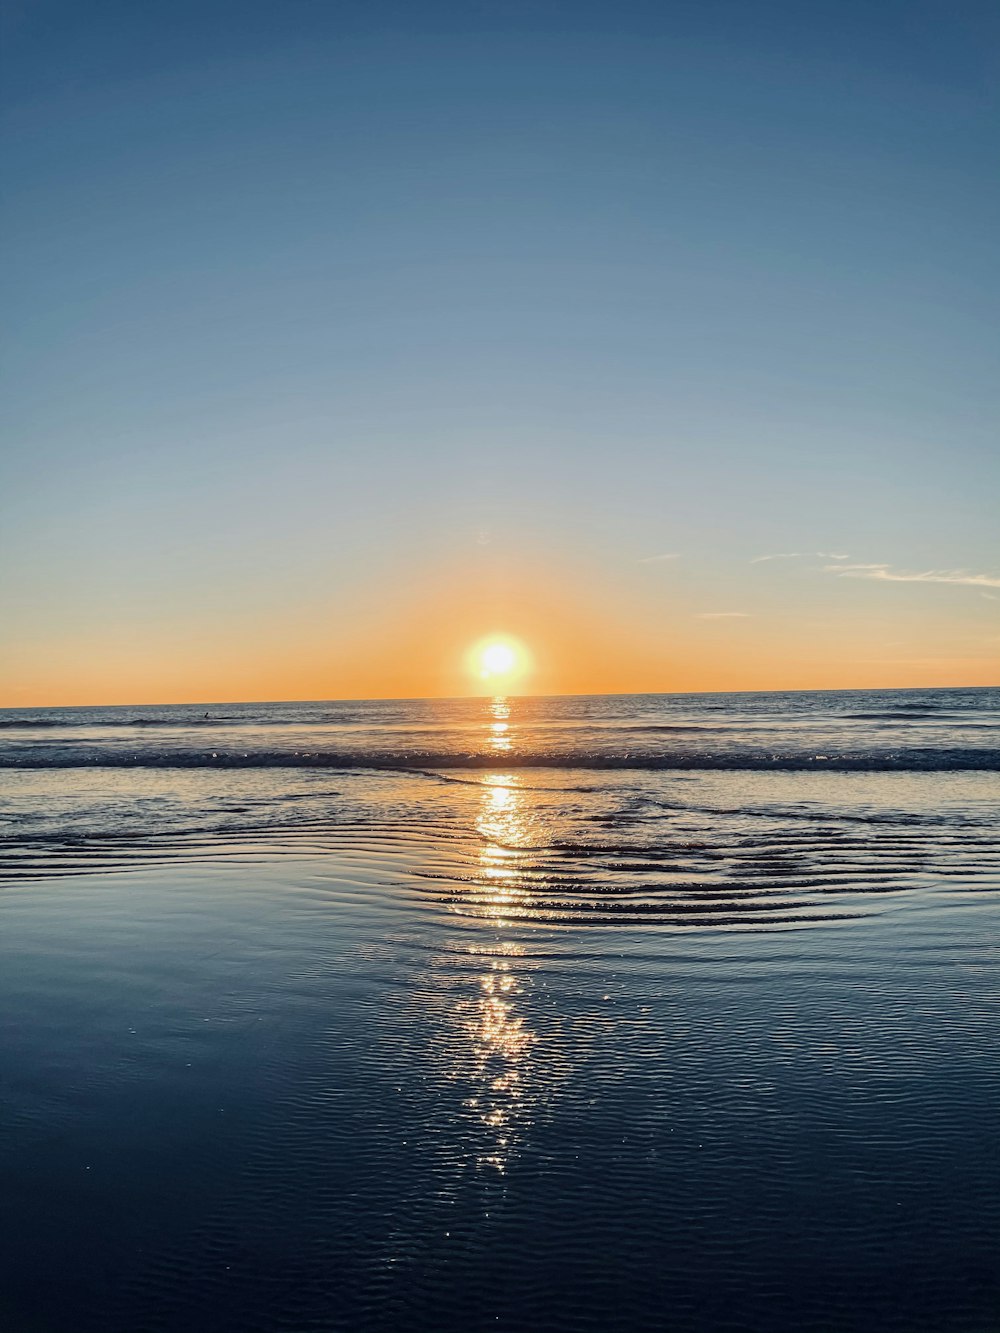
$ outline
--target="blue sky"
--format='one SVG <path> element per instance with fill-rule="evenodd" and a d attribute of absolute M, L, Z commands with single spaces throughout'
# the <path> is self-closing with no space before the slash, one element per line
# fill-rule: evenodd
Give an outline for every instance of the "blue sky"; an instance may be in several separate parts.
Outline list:
<path fill-rule="evenodd" d="M 5 274 L 7 329 L 2 518 L 4 630 L 13 652 L 1 685 L 10 702 L 67 698 L 80 671 L 98 693 L 131 636 L 181 658 L 175 690 L 201 698 L 199 670 L 258 625 L 307 655 L 328 650 L 304 625 L 353 643 L 359 609 L 403 588 L 416 600 L 441 570 L 478 569 L 515 599 L 518 579 L 578 570 L 583 601 L 590 585 L 696 662 L 702 617 L 735 610 L 716 647 L 736 660 L 749 632 L 769 633 L 806 668 L 819 633 L 835 683 L 893 682 L 987 680 L 1000 648 L 997 519 L 997 11 L 988 4 L 22 4 L 7 11 Z M 124 691 L 159 685 L 138 660 Z"/>

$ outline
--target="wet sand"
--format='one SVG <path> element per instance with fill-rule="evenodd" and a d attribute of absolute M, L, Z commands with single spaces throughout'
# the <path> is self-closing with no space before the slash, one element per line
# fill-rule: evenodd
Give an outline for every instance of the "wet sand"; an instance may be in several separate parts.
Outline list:
<path fill-rule="evenodd" d="M 280 1330 L 675 1330 L 679 1333 L 871 1333 L 987 1333 L 999 1298 L 1000 1165 L 991 1148 L 1000 1080 L 995 1063 L 998 905 L 994 894 L 928 881 L 837 919 L 761 928 L 622 920 L 612 924 L 509 913 L 502 892 L 457 911 L 457 894 L 484 895 L 460 877 L 440 892 L 455 846 L 412 836 L 366 834 L 353 848 L 272 855 L 258 839 L 213 862 L 9 883 L 0 898 L 4 1075 L 2 1328 L 28 1332 L 276 1333 Z"/>

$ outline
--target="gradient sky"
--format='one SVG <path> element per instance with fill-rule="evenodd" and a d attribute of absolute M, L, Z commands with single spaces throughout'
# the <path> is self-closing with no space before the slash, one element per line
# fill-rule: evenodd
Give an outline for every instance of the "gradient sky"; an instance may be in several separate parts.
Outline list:
<path fill-rule="evenodd" d="M 979 684 L 1000 682 L 1000 590 L 997 283 L 1000 12 L 993 3 L 845 0 L 838 3 L 585 3 L 215 3 L 21 0 L 6 7 L 4 99 L 6 382 L 0 474 L 0 701 L 3 705 L 435 694 L 482 690 L 463 670 L 465 648 L 482 634 L 507 630 L 532 645 L 539 692 Z"/>

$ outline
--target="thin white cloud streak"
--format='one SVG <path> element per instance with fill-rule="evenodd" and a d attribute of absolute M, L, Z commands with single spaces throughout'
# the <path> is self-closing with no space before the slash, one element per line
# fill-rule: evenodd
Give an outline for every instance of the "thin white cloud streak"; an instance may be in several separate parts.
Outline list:
<path fill-rule="evenodd" d="M 650 563 L 663 562 L 675 560 L 680 558 L 680 553 L 667 553 L 665 554 L 657 555 L 641 558 L 636 563 Z"/>
<path fill-rule="evenodd" d="M 814 557 L 839 561 L 851 558 L 846 553 L 824 552 L 810 552 L 806 553 L 798 552 L 786 553 L 764 554 L 750 559 L 750 564 L 782 560 L 805 559 Z"/>
<path fill-rule="evenodd" d="M 833 565 L 823 567 L 825 572 L 844 577 L 903 583 L 923 583 L 1000 588 L 1000 575 L 977 574 L 964 570 L 944 570 L 910 571 L 896 570 L 884 563 Z"/>
<path fill-rule="evenodd" d="M 705 619 L 749 618 L 750 613 L 735 611 L 729 611 L 725 612 L 709 612 L 697 613 L 696 618 Z"/>

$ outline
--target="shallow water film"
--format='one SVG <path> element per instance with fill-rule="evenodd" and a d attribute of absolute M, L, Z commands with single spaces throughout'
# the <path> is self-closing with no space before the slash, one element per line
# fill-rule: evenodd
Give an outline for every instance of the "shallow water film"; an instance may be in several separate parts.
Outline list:
<path fill-rule="evenodd" d="M 5 1243 L 0 1252 L 0 1329 L 14 1333 L 230 1333 L 662 1330 L 672 1333 L 994 1333 L 1000 1325 L 1000 1156 L 997 1152 L 1000 834 L 996 690 L 823 695 L 232 706 L 153 710 L 49 710 L 0 714 L 4 844 L 0 866 L 0 1160 Z"/>

